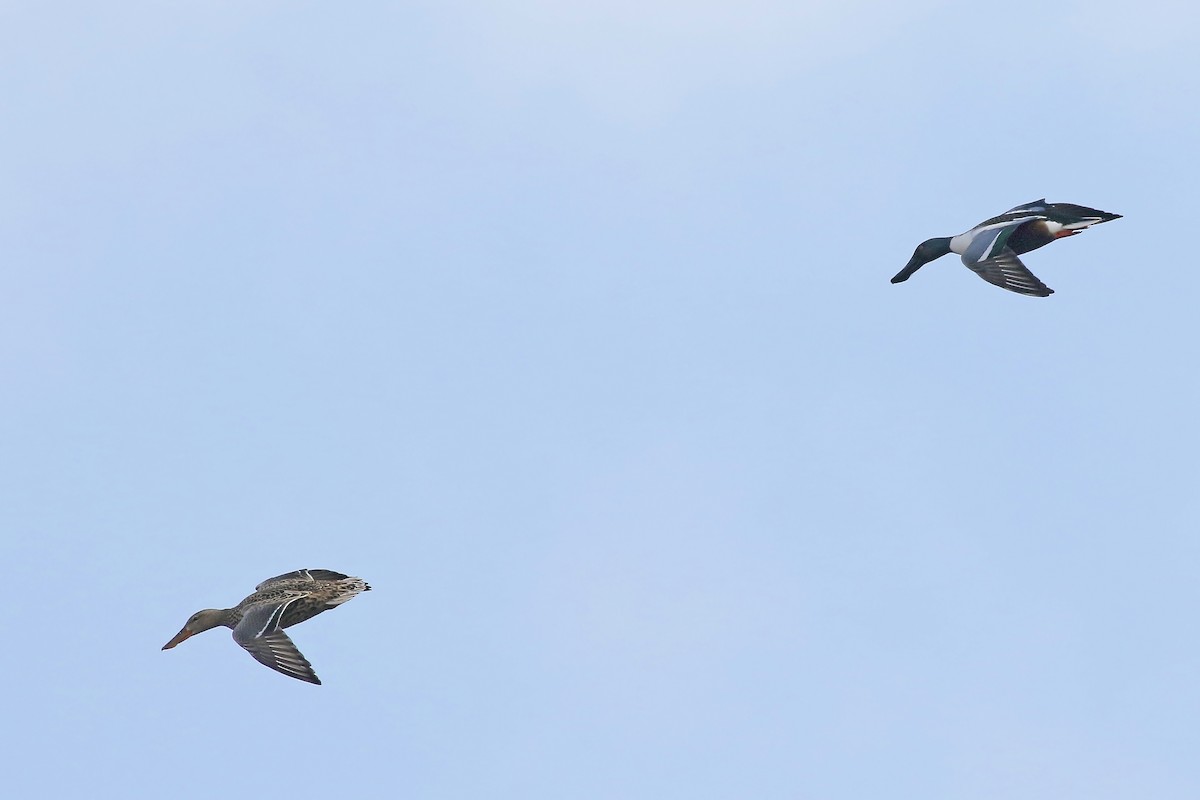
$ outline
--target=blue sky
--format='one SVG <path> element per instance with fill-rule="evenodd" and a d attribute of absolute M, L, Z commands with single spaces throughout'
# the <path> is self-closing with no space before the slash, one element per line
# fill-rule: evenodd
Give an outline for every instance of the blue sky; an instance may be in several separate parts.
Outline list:
<path fill-rule="evenodd" d="M 8 568 L 3 736 L 9 789 L 46 796 L 537 798 L 1195 798 L 1200 789 L 1194 742 L 1200 702 L 1197 588 L 1196 272 L 1186 249 L 1196 210 L 1200 21 L 1190 2 L 964 4 L 948 2 L 444 2 L 432 3 L 0 3 L 0 179 L 2 550 Z M 263 578 L 304 566 L 362 575 L 375 590 L 291 632 L 326 684 L 312 687 L 259 667 L 220 630 L 159 652 L 193 610 L 236 603 Z M 993 288 L 947 257 L 897 287 L 888 282 L 918 244 L 1042 196 L 1126 215 L 1024 259 L 1057 294 L 1034 300 Z"/>

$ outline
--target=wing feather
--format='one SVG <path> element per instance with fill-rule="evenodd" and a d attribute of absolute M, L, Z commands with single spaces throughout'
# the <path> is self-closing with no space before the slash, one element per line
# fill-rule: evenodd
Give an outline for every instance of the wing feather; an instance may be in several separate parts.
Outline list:
<path fill-rule="evenodd" d="M 302 580 L 306 581 L 323 580 L 341 580 L 350 576 L 332 570 L 316 569 L 301 569 L 267 579 L 255 587 L 256 592 L 280 582 Z"/>
<path fill-rule="evenodd" d="M 255 606 L 249 609 L 233 631 L 233 639 L 262 664 L 290 677 L 316 684 L 321 684 L 311 665 L 281 628 L 280 624 L 288 607 L 308 594 L 301 592 L 288 594 L 278 602 Z"/>
<path fill-rule="evenodd" d="M 1054 292 L 1030 272 L 1011 249 L 1004 247 L 997 253 L 982 261 L 968 261 L 967 257 L 963 256 L 964 263 L 985 281 L 1010 291 L 1031 296 L 1046 297 Z"/>

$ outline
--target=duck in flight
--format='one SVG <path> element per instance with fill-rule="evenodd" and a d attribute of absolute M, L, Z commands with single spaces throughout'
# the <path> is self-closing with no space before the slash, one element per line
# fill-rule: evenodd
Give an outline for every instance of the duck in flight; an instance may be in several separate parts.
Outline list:
<path fill-rule="evenodd" d="M 904 282 L 923 265 L 951 252 L 960 255 L 964 264 L 989 283 L 1016 293 L 1044 297 L 1054 292 L 1027 269 L 1018 256 L 1060 239 L 1080 233 L 1090 226 L 1120 218 L 1120 215 L 1068 203 L 1047 204 L 1043 199 L 1016 207 L 957 236 L 928 239 L 917 247 L 907 265 L 891 279 L 892 283 Z"/>
<path fill-rule="evenodd" d="M 321 684 L 310 663 L 298 650 L 283 629 L 307 620 L 327 610 L 346 602 L 371 587 L 361 579 L 329 570 L 315 569 L 302 569 L 268 579 L 255 587 L 255 592 L 230 609 L 204 609 L 192 615 L 182 629 L 162 649 L 171 649 L 195 634 L 220 626 L 233 628 L 233 639 L 262 664 L 290 677 L 315 684 Z"/>

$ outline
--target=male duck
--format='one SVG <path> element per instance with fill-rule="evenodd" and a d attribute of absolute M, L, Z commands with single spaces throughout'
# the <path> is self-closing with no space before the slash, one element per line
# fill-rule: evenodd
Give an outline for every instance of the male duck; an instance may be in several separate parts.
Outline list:
<path fill-rule="evenodd" d="M 282 629 L 303 622 L 324 611 L 335 607 L 370 589 L 364 580 L 328 570 L 302 569 L 266 580 L 255 587 L 255 592 L 241 601 L 237 606 L 227 609 L 206 609 L 193 614 L 182 629 L 162 649 L 170 649 L 197 633 L 219 626 L 233 628 L 233 639 L 261 663 L 290 677 L 315 684 L 321 683 L 311 666 Z"/>
<path fill-rule="evenodd" d="M 890 282 L 897 283 L 905 281 L 924 264 L 951 252 L 961 255 L 963 263 L 988 282 L 1014 292 L 1042 297 L 1052 294 L 1051 290 L 1027 269 L 1017 256 L 1043 246 L 1057 239 L 1078 234 L 1090 226 L 1120 218 L 1120 215 L 1068 203 L 1047 204 L 1044 199 L 1016 207 L 996 217 L 989 219 L 967 232 L 954 237 L 932 238 L 918 246 L 909 262 Z"/>

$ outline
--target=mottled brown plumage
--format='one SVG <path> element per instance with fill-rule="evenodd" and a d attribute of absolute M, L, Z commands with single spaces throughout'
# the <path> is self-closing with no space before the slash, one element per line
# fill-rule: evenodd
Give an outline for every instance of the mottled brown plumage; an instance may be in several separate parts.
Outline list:
<path fill-rule="evenodd" d="M 362 579 L 329 570 L 315 569 L 301 569 L 266 580 L 255 587 L 255 592 L 231 609 L 206 609 L 193 614 L 181 630 L 162 649 L 170 649 L 195 634 L 219 626 L 233 629 L 233 638 L 259 662 L 290 677 L 316 684 L 321 683 L 310 665 L 282 629 L 298 624 L 347 601 L 371 587 Z"/>

